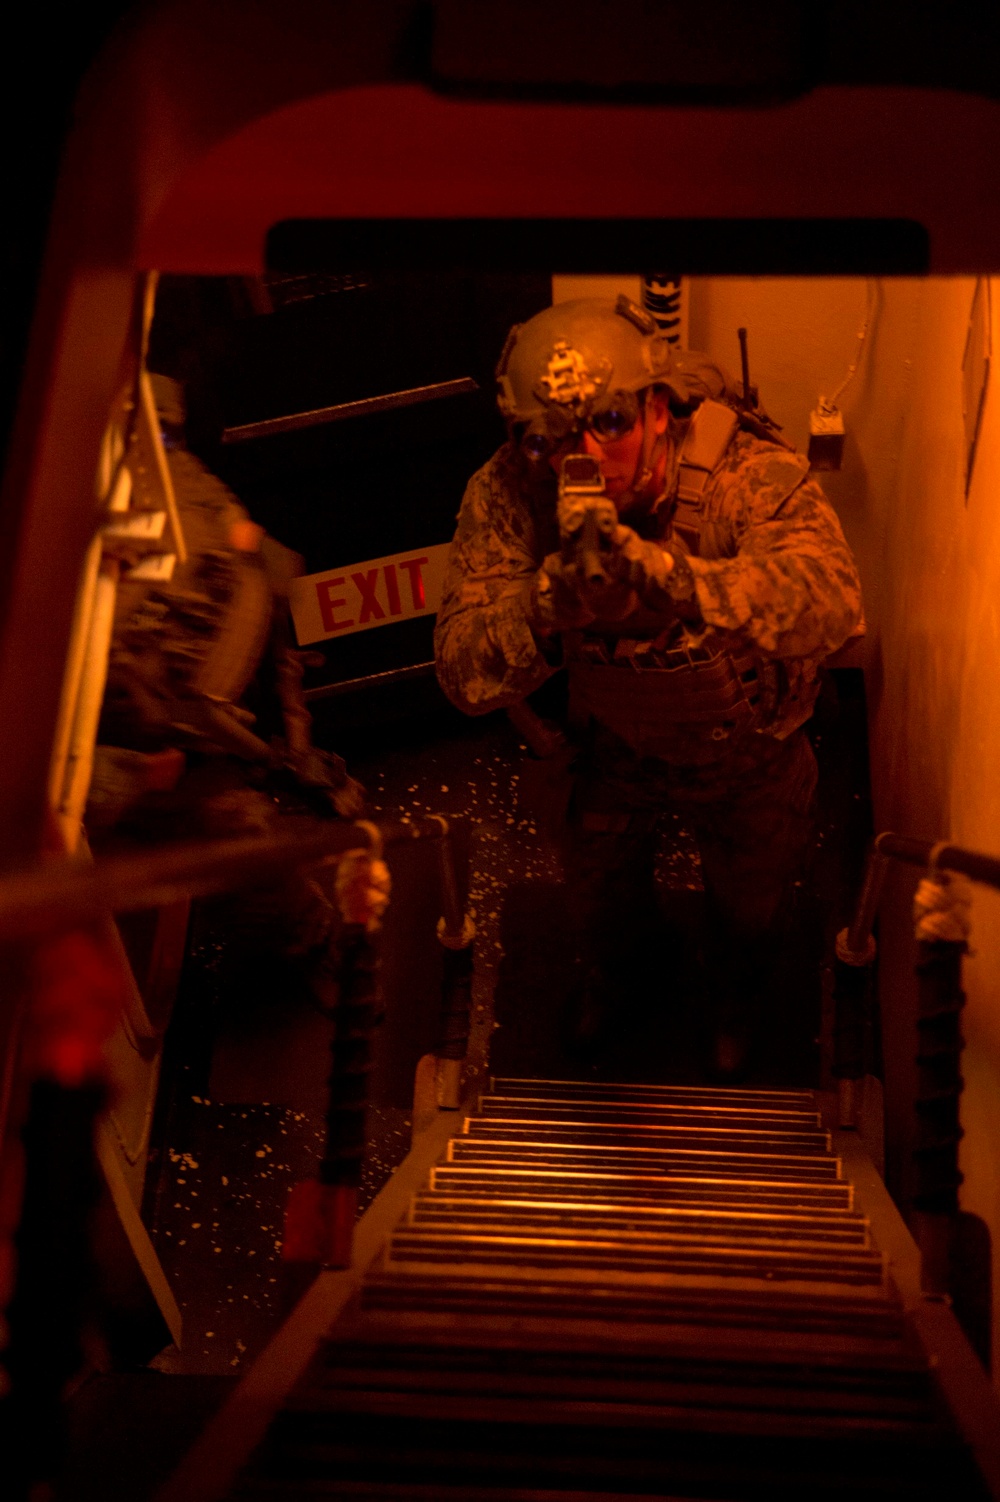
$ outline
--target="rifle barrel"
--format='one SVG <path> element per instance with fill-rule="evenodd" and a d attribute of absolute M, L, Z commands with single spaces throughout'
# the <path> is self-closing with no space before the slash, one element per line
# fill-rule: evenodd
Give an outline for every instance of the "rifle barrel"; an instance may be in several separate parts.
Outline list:
<path fill-rule="evenodd" d="M 600 533 L 595 510 L 591 507 L 585 511 L 582 529 L 580 551 L 580 565 L 583 578 L 589 583 L 605 582 L 606 576 L 600 550 Z"/>

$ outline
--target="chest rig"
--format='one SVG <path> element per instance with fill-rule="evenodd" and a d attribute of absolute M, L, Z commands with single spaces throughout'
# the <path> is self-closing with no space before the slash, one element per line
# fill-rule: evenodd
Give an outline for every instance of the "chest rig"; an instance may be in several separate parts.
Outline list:
<path fill-rule="evenodd" d="M 663 628 L 662 622 L 643 610 L 621 622 L 617 633 L 576 633 L 566 646 L 574 711 L 582 719 L 591 718 L 612 731 L 640 754 L 678 764 L 697 765 L 720 759 L 733 738 L 765 727 L 776 699 L 775 671 L 746 649 L 733 649 L 710 630 L 693 634 L 676 621 Z M 731 407 L 706 399 L 693 416 L 680 450 L 675 508 L 665 540 L 669 546 L 696 557 L 715 559 L 731 554 L 718 524 L 705 515 L 711 479 L 737 432 L 740 420 Z"/>

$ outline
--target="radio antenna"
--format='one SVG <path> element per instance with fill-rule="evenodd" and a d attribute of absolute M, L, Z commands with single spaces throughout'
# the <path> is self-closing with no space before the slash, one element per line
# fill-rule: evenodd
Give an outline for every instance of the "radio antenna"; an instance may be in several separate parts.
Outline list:
<path fill-rule="evenodd" d="M 742 373 L 742 405 L 747 411 L 756 405 L 750 386 L 747 334 L 747 327 L 740 327 L 737 331 L 740 344 Z"/>

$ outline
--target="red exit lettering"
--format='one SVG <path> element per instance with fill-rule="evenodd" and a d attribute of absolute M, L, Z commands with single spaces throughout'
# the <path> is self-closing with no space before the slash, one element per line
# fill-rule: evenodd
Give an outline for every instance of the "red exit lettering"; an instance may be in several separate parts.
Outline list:
<path fill-rule="evenodd" d="M 345 580 L 342 576 L 334 579 L 317 581 L 316 588 L 324 629 L 330 633 L 354 625 L 353 619 L 336 619 L 335 612 L 338 608 L 347 606 L 346 598 L 332 598 L 332 591 L 345 585 Z"/>
<path fill-rule="evenodd" d="M 385 613 L 376 596 L 376 586 L 379 572 L 379 568 L 372 568 L 364 574 L 357 572 L 352 573 L 351 578 L 358 590 L 361 600 L 361 612 L 358 624 L 365 624 L 370 618 L 384 619 Z"/>
<path fill-rule="evenodd" d="M 423 566 L 428 563 L 428 558 L 424 556 L 419 558 L 401 561 L 399 567 L 409 573 L 412 601 L 414 610 L 419 610 L 425 608 L 425 596 L 424 585 L 421 571 Z"/>
<path fill-rule="evenodd" d="M 402 614 L 402 605 L 400 596 L 398 579 L 395 564 L 385 564 L 384 571 L 390 612 L 394 617 Z"/>
<path fill-rule="evenodd" d="M 379 584 L 384 578 L 384 595 L 390 616 L 397 617 L 406 613 L 401 591 L 400 570 L 406 574 L 409 582 L 410 608 L 414 613 L 426 609 L 426 596 L 423 569 L 429 562 L 428 556 L 424 555 L 363 570 L 354 571 L 348 576 L 315 580 L 315 587 L 324 631 L 328 634 L 386 619 L 387 612 L 379 596 Z M 356 600 L 349 592 L 347 580 L 357 593 Z M 347 613 L 353 609 L 357 611 L 357 619 Z"/>

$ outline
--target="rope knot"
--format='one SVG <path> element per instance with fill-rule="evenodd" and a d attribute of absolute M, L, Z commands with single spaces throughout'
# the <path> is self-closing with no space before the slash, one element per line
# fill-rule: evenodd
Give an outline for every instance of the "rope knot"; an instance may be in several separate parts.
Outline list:
<path fill-rule="evenodd" d="M 920 881 L 915 895 L 913 913 L 917 942 L 939 942 L 966 943 L 971 931 L 971 885 L 965 877 L 938 869 L 937 858 L 947 842 L 943 842 L 932 849 L 927 873 Z"/>

